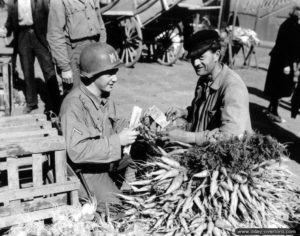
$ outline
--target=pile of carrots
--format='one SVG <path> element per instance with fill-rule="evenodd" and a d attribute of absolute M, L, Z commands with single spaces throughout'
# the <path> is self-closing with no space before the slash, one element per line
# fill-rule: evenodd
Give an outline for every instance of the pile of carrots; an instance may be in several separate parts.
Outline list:
<path fill-rule="evenodd" d="M 287 228 L 300 223 L 300 191 L 291 179 L 292 174 L 280 165 L 279 157 L 250 164 L 245 168 L 237 171 L 233 163 L 226 165 L 221 161 L 216 165 L 205 165 L 211 167 L 206 169 L 192 169 L 191 165 L 184 159 L 192 153 L 196 153 L 194 147 L 186 149 L 177 149 L 168 153 L 161 148 L 161 154 L 151 158 L 148 162 L 141 164 L 146 171 L 137 181 L 130 183 L 133 194 L 127 195 L 122 194 L 118 196 L 124 201 L 124 219 L 128 225 L 139 222 L 145 226 L 145 234 L 166 235 L 211 235 L 218 236 L 233 235 L 237 228 Z"/>

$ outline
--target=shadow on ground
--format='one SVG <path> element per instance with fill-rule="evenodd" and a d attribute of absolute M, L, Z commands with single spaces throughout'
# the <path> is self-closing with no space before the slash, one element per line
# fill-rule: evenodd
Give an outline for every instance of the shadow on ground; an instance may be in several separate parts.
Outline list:
<path fill-rule="evenodd" d="M 288 145 L 288 150 L 290 154 L 290 158 L 295 161 L 299 163 L 300 163 L 300 139 L 298 136 L 291 132 L 284 129 L 275 123 L 270 121 L 262 111 L 266 108 L 262 106 L 255 103 L 250 103 L 250 112 L 251 116 L 252 126 L 254 130 L 265 135 L 270 135 L 274 137 L 280 142 Z"/>

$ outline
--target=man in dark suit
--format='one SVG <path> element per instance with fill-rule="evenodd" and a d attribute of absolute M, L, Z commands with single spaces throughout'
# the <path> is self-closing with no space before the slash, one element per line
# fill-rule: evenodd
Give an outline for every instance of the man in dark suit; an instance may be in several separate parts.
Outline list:
<path fill-rule="evenodd" d="M 46 38 L 49 4 L 49 0 L 7 0 L 7 6 L 8 14 L 5 26 L 6 30 L 0 34 L 3 36 L 8 36 L 14 33 L 14 45 L 20 57 L 20 61 L 24 76 L 26 91 L 26 102 L 27 104 L 22 113 L 29 113 L 33 110 L 38 108 L 38 103 L 37 92 L 34 73 L 34 66 L 35 56 L 37 58 L 42 70 L 46 86 L 45 97 L 45 111 L 52 111 L 58 114 L 59 112 L 61 100 L 58 84 L 54 67 Z"/>

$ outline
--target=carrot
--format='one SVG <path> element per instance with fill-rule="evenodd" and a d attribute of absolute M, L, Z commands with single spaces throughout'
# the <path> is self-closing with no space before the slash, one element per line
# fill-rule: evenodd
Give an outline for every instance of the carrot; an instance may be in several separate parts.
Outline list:
<path fill-rule="evenodd" d="M 130 196 L 118 193 L 116 193 L 116 195 L 126 200 L 127 201 L 135 201 L 135 197 Z"/>
<path fill-rule="evenodd" d="M 221 234 L 221 230 L 217 227 L 216 226 L 214 227 L 212 232 L 214 236 L 223 236 Z"/>
<path fill-rule="evenodd" d="M 189 233 L 189 231 L 187 223 L 184 218 L 180 215 L 179 216 L 180 222 L 184 229 L 185 233 Z"/>
<path fill-rule="evenodd" d="M 130 181 L 129 185 L 136 185 L 134 186 L 142 185 L 146 185 L 150 184 L 152 180 L 150 179 L 148 180 L 142 180 L 131 182 Z"/>
<path fill-rule="evenodd" d="M 152 195 L 152 196 L 145 200 L 145 203 L 150 203 L 154 201 L 157 197 L 156 195 Z"/>
<path fill-rule="evenodd" d="M 224 189 L 220 186 L 218 189 L 218 190 L 220 193 L 220 194 L 224 200 L 224 201 L 229 202 L 229 194 L 227 199 L 227 195 L 225 193 Z"/>
<path fill-rule="evenodd" d="M 222 229 L 231 231 L 232 229 L 233 231 L 233 227 L 232 226 L 227 220 L 218 218 L 215 222 L 215 226 Z"/>
<path fill-rule="evenodd" d="M 167 157 L 163 156 L 161 157 L 161 161 L 162 161 L 166 164 L 174 168 L 179 168 L 181 167 L 180 163 Z"/>
<path fill-rule="evenodd" d="M 239 185 L 237 184 L 234 185 L 234 190 L 231 194 L 230 210 L 230 214 L 235 215 L 236 215 L 236 211 L 238 202 L 238 199 L 237 192 Z"/>
<path fill-rule="evenodd" d="M 194 197 L 193 200 L 193 201 L 196 205 L 200 211 L 201 214 L 206 214 L 205 209 L 200 200 L 198 197 Z"/>
<path fill-rule="evenodd" d="M 227 171 L 225 167 L 222 167 L 221 166 L 220 171 L 223 175 L 227 177 L 228 175 L 227 176 Z"/>
<path fill-rule="evenodd" d="M 238 197 L 238 199 L 244 204 L 246 204 L 245 200 L 240 190 L 237 191 Z"/>
<path fill-rule="evenodd" d="M 128 216 L 132 215 L 137 213 L 137 210 L 133 208 L 130 209 L 124 212 L 125 215 Z"/>
<path fill-rule="evenodd" d="M 156 202 L 152 202 L 152 203 L 145 204 L 142 206 L 146 209 L 154 208 L 158 205 L 157 204 Z"/>
<path fill-rule="evenodd" d="M 177 214 L 183 205 L 185 201 L 185 199 L 181 199 L 178 203 L 175 211 L 174 214 L 175 216 Z"/>
<path fill-rule="evenodd" d="M 181 174 L 177 175 L 172 181 L 172 182 L 165 193 L 163 194 L 165 195 L 169 194 L 175 191 L 180 188 L 183 182 L 183 175 Z"/>
<path fill-rule="evenodd" d="M 252 199 L 249 192 L 248 186 L 244 184 L 241 184 L 240 186 L 240 190 L 242 193 L 250 203 L 252 203 Z"/>
<path fill-rule="evenodd" d="M 227 183 L 229 186 L 229 188 L 231 188 L 233 192 L 233 184 L 231 178 L 228 177 L 227 179 Z"/>
<path fill-rule="evenodd" d="M 207 233 L 206 234 L 210 236 L 212 236 L 213 228 L 214 228 L 214 224 L 212 220 L 213 219 L 209 219 L 208 225 L 207 228 Z"/>
<path fill-rule="evenodd" d="M 242 214 L 244 219 L 247 220 L 250 218 L 248 213 L 245 207 L 242 203 L 239 203 L 238 206 L 238 208 Z"/>
<path fill-rule="evenodd" d="M 148 191 L 153 187 L 151 186 L 145 186 L 140 188 L 134 187 L 136 186 L 131 186 L 132 190 L 137 193 L 138 192 L 143 192 Z"/>
<path fill-rule="evenodd" d="M 191 178 L 189 182 L 188 182 L 186 190 L 184 191 L 184 195 L 187 197 L 191 195 L 192 191 L 192 187 L 193 181 Z"/>
<path fill-rule="evenodd" d="M 168 153 L 168 156 L 180 154 L 182 154 L 188 151 L 185 149 L 177 149 L 175 150 L 174 150 Z"/>
<path fill-rule="evenodd" d="M 163 174 L 167 172 L 167 170 L 163 169 L 162 169 L 149 173 L 150 176 L 157 176 Z"/>
<path fill-rule="evenodd" d="M 192 178 L 204 178 L 209 176 L 209 171 L 208 170 L 204 170 L 200 172 L 193 175 Z"/>
<path fill-rule="evenodd" d="M 166 228 L 170 228 L 173 224 L 174 218 L 175 220 L 175 215 L 174 215 L 171 213 L 168 218 L 166 225 Z"/>
<path fill-rule="evenodd" d="M 237 174 L 232 174 L 231 177 L 234 181 L 240 184 L 245 184 L 247 182 L 247 178 L 243 178 L 241 175 Z"/>
<path fill-rule="evenodd" d="M 165 218 L 163 215 L 162 217 L 161 217 L 157 220 L 155 224 L 152 228 L 153 229 L 155 229 L 159 227 L 159 225 L 160 227 Z"/>
<path fill-rule="evenodd" d="M 182 213 L 185 213 L 188 209 L 192 207 L 193 201 L 193 199 L 190 195 L 187 199 L 186 197 L 186 200 L 182 208 Z"/>
<path fill-rule="evenodd" d="M 223 187 L 223 188 L 227 190 L 232 192 L 233 190 L 233 186 L 232 186 L 229 184 L 223 181 L 219 184 Z"/>
<path fill-rule="evenodd" d="M 161 177 L 160 181 L 164 180 L 168 178 L 172 178 L 179 175 L 179 171 L 176 169 L 172 169 L 170 170 L 165 174 Z"/>
<path fill-rule="evenodd" d="M 155 162 L 155 164 L 161 168 L 168 170 L 171 170 L 172 167 L 161 162 Z"/>
<path fill-rule="evenodd" d="M 213 197 L 215 193 L 216 193 L 218 189 L 217 180 L 219 173 L 219 171 L 217 170 L 215 170 L 212 175 L 211 180 L 210 187 L 210 191 L 211 197 Z"/>
<path fill-rule="evenodd" d="M 201 236 L 203 232 L 203 231 L 207 229 L 207 223 L 202 223 L 194 232 L 196 233 L 193 235 L 197 236 L 195 235 L 200 236 Z"/>
<path fill-rule="evenodd" d="M 168 154 L 165 150 L 158 146 L 157 147 L 161 153 L 163 157 L 164 156 L 167 156 Z"/>

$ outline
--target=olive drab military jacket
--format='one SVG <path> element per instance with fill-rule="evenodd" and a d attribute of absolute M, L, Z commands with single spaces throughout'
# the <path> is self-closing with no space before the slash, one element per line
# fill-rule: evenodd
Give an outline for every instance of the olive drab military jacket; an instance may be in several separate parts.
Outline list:
<path fill-rule="evenodd" d="M 60 115 L 62 131 L 66 141 L 67 151 L 69 157 L 75 164 L 100 163 L 110 163 L 121 159 L 121 147 L 119 137 L 117 133 L 121 131 L 123 120 L 116 118 L 116 111 L 114 103 L 109 99 L 101 99 L 93 95 L 82 83 L 69 93 L 64 100 L 61 108 Z"/>
<path fill-rule="evenodd" d="M 59 68 L 63 71 L 71 70 L 69 56 L 68 58 L 67 44 L 72 44 L 74 42 L 97 36 L 100 36 L 100 42 L 106 42 L 106 32 L 105 27 L 100 10 L 100 0 L 51 0 L 49 8 L 48 29 L 47 37 L 51 50 L 51 52 Z"/>

